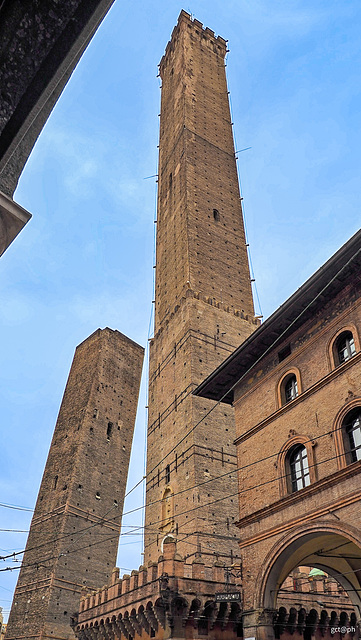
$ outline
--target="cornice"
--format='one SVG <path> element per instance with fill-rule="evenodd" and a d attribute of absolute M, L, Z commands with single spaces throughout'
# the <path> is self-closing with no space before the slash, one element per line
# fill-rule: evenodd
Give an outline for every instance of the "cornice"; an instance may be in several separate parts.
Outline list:
<path fill-rule="evenodd" d="M 304 391 L 292 401 L 284 405 L 268 416 L 245 433 L 235 439 L 234 444 L 238 445 L 240 444 L 264 428 L 278 418 L 300 404 L 307 398 L 312 395 L 325 386 L 331 381 L 348 370 L 361 361 L 361 350 L 349 360 L 327 374 L 313 385 Z"/>

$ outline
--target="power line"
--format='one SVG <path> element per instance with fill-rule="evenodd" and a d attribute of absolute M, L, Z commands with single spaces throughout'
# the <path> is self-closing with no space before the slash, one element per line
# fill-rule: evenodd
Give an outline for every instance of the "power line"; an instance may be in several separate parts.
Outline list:
<path fill-rule="evenodd" d="M 173 494 L 173 498 L 183 493 L 194 490 L 198 487 L 218 480 L 227 476 L 244 470 L 273 458 L 278 457 L 279 451 L 276 452 L 258 460 L 236 468 L 223 474 L 196 484 L 191 487 L 183 489 Z M 123 515 L 128 515 L 155 504 L 162 502 L 162 499 L 158 499 L 123 513 Z M 305 444 L 318 440 L 339 430 L 342 430 L 342 427 L 338 427 L 337 429 L 328 431 L 319 436 L 313 437 L 303 443 Z M 340 457 L 336 455 L 336 456 L 320 462 L 317 464 L 319 465 L 330 460 Z M 228 496 L 223 496 L 222 500 L 228 498 L 238 494 L 236 494 L 231 494 Z M 256 485 L 246 490 L 251 490 L 258 487 L 260 485 Z M 206 506 L 213 503 L 206 503 L 206 505 L 199 505 L 202 506 Z M 291 474 L 288 474 L 284 477 L 287 477 Z M 189 513 L 187 511 L 183 513 Z M 278 480 L 279 478 L 274 479 Z"/>
<path fill-rule="evenodd" d="M 54 544 L 68 537 L 80 534 L 84 535 L 86 532 L 95 527 L 104 524 L 104 519 L 110 512 L 119 507 L 119 505 L 113 505 L 111 509 L 110 509 L 100 518 L 99 522 L 94 523 L 77 532 L 70 532 L 52 540 L 43 543 L 15 553 L 15 552 L 6 556 L 0 556 L 0 560 L 4 560 L 8 558 L 23 554 L 23 553 L 32 551 L 51 544 Z M 113 522 L 114 520 L 109 520 L 109 522 Z M 61 514 L 55 514 L 58 515 L 63 515 Z"/>
<path fill-rule="evenodd" d="M 23 511 L 32 512 L 34 511 L 34 509 L 26 507 L 19 506 L 17 505 L 13 505 L 5 503 L 0 503 L 0 507 Z"/>
<path fill-rule="evenodd" d="M 176 513 L 176 517 L 187 514 L 206 507 L 228 498 L 234 497 L 274 482 L 279 482 L 280 479 L 289 478 L 291 474 L 289 473 L 277 477 L 239 491 L 221 497 L 215 500 L 192 507 L 182 512 Z M 225 476 L 245 470 L 257 464 L 259 464 L 278 456 L 280 452 L 276 452 L 256 461 L 235 469 L 215 478 L 209 479 L 173 494 L 172 498 L 210 482 L 213 482 Z M 6 556 L 0 556 L 0 560 L 4 560 L 54 543 L 71 536 L 83 535 L 90 529 L 103 524 L 102 520 L 76 532 L 71 532 L 55 539 L 27 549 L 9 554 Z M 123 516 L 133 513 L 162 502 L 162 498 L 146 504 L 123 513 Z M 336 430 L 330 430 L 316 437 L 310 438 L 304 444 L 315 441 L 327 436 L 336 431 Z M 309 469 L 320 465 L 339 458 L 339 454 L 331 457 L 309 466 Z M 140 525 L 133 530 L 120 535 L 130 535 L 134 532 L 145 528 Z M 164 521 L 168 521 L 168 517 L 157 522 L 158 526 Z M 105 516 L 117 506 L 113 506 L 102 518 L 103 521 Z M 343 430 L 341 425 L 337 430 Z M 109 522 L 114 521 L 110 518 Z"/>
<path fill-rule="evenodd" d="M 312 299 L 280 334 L 248 368 L 223 395 L 205 414 L 173 447 L 147 474 L 147 477 L 166 460 L 166 458 L 174 452 L 177 448 L 214 410 L 226 397 L 245 377 L 271 350 L 298 321 L 313 304 L 318 298 L 322 296 L 327 289 L 349 265 L 361 251 L 360 247 L 326 284 Z"/>
<path fill-rule="evenodd" d="M 344 270 L 355 258 L 361 251 L 360 247 L 326 284 L 301 311 L 297 316 L 265 350 L 259 357 L 236 381 L 225 393 L 187 433 L 173 447 L 147 474 L 147 477 L 186 439 L 225 398 L 262 359 L 282 338 L 289 330 L 302 316 L 310 307 L 326 290 L 339 276 Z M 33 509 L 2 503 L 0 503 L 0 506 L 15 509 L 27 511 L 33 511 Z M 143 477 L 128 493 L 127 495 L 133 491 L 135 487 L 139 485 L 143 480 Z M 137 509 L 124 513 L 123 516 L 133 512 L 139 509 Z"/>

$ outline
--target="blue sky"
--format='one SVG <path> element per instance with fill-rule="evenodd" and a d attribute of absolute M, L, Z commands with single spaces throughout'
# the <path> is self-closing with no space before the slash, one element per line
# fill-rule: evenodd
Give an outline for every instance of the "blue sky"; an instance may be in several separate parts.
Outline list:
<path fill-rule="evenodd" d="M 227 71 L 237 149 L 252 148 L 239 154 L 239 166 L 250 250 L 263 316 L 268 316 L 360 227 L 360 195 L 361 136 L 359 122 L 361 90 L 360 5 L 359 1 L 283 0 L 197 0 L 191 3 L 117 0 L 84 55 L 48 121 L 23 172 L 14 199 L 34 214 L 31 221 L 0 260 L 0 322 L 2 335 L 0 377 L 1 439 L 0 502 L 32 508 L 35 502 L 62 395 L 76 345 L 100 326 L 116 328 L 146 346 L 151 313 L 156 189 L 155 179 L 144 179 L 156 173 L 160 95 L 157 67 L 181 7 L 229 41 Z M 129 482 L 131 488 L 143 475 L 145 411 L 146 398 L 143 384 Z M 122 539 L 118 565 L 131 569 L 141 564 L 141 536 Z M 28 529 L 31 512 L 1 508 L 1 529 Z M 0 572 L 0 606 L 8 610 L 18 571 Z M 27 534 L 0 532 L 0 554 L 24 548 Z M 142 490 L 132 492 L 126 507 L 142 504 Z M 136 513 L 126 519 L 126 525 L 141 523 L 141 516 Z"/>

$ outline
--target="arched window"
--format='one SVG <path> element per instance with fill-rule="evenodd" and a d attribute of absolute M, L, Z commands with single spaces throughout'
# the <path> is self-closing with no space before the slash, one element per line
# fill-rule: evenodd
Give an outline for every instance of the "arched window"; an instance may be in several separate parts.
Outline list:
<path fill-rule="evenodd" d="M 361 407 L 357 407 L 346 415 L 343 422 L 343 429 L 345 445 L 346 454 L 349 463 L 352 463 L 361 460 Z"/>
<path fill-rule="evenodd" d="M 347 361 L 355 355 L 356 351 L 355 343 L 353 335 L 350 331 L 345 331 L 339 335 L 335 342 L 334 351 L 334 357 L 336 366 L 343 363 Z"/>
<path fill-rule="evenodd" d="M 294 374 L 290 375 L 285 383 L 284 387 L 285 395 L 285 401 L 286 403 L 291 401 L 295 399 L 298 395 L 298 388 L 296 376 Z"/>
<path fill-rule="evenodd" d="M 280 496 L 284 497 L 294 492 L 304 488 L 317 481 L 317 475 L 314 454 L 314 448 L 315 442 L 308 436 L 299 434 L 287 439 L 281 449 L 276 464 L 278 471 L 280 486 Z"/>
<path fill-rule="evenodd" d="M 285 375 L 283 377 L 279 383 L 277 392 L 278 396 L 278 401 L 280 407 L 292 401 L 299 395 L 300 391 L 300 376 L 298 370 L 294 369 Z"/>
<path fill-rule="evenodd" d="M 288 461 L 290 473 L 291 485 L 291 491 L 294 492 L 310 485 L 310 475 L 308 458 L 306 448 L 302 445 L 296 445 L 291 449 L 288 457 Z"/>

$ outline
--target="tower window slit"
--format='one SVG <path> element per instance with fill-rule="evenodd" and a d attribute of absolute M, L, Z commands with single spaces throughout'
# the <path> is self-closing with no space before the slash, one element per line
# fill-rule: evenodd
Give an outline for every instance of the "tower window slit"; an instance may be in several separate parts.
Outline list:
<path fill-rule="evenodd" d="M 112 422 L 108 422 L 107 431 L 107 438 L 109 441 L 112 434 L 113 424 Z"/>

